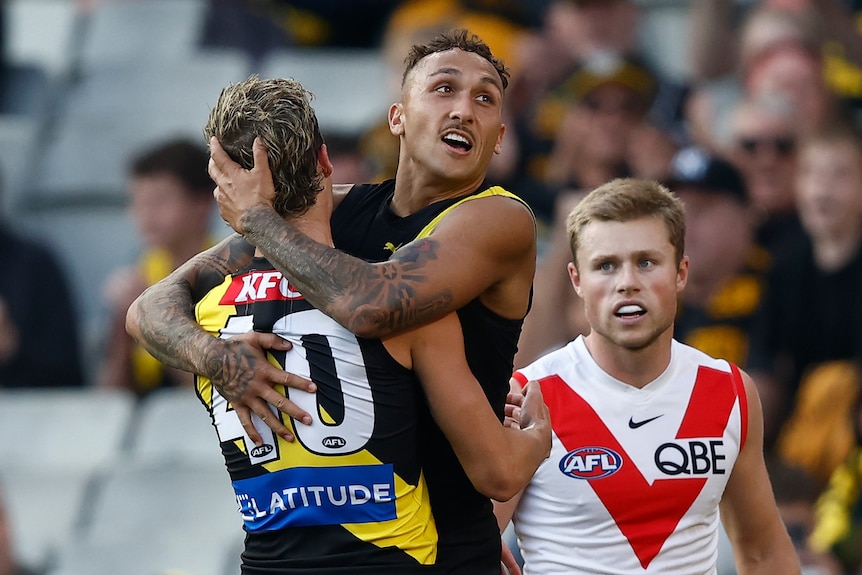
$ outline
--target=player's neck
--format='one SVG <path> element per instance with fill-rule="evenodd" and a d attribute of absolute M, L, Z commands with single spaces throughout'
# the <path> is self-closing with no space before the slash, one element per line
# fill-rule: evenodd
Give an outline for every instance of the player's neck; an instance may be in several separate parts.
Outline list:
<path fill-rule="evenodd" d="M 443 178 L 438 175 L 429 173 L 427 169 L 420 168 L 408 161 L 404 166 L 399 165 L 391 208 L 399 216 L 403 217 L 414 213 L 436 202 L 447 199 L 463 197 L 475 191 L 482 183 L 484 179 L 484 174 L 472 179 L 460 181 Z"/>
<path fill-rule="evenodd" d="M 592 331 L 589 335 L 585 336 L 585 344 L 592 357 L 599 367 L 612 377 L 634 387 L 642 388 L 656 379 L 664 372 L 670 363 L 671 355 L 671 338 L 672 332 L 663 333 L 651 343 L 645 347 L 634 349 L 621 346 Z"/>

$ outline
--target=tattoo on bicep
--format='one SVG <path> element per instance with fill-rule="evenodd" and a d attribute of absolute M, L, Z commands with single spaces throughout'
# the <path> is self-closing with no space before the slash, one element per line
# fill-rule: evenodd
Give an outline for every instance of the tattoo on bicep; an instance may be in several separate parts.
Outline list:
<path fill-rule="evenodd" d="M 386 326 L 393 331 L 398 331 L 440 317 L 451 310 L 453 297 L 451 290 L 447 288 L 420 298 L 419 288 L 429 280 L 424 266 L 430 261 L 436 259 L 439 243 L 427 238 L 408 245 L 396 252 L 391 260 L 370 269 L 364 276 L 358 273 L 354 276 L 360 285 L 349 293 L 356 294 L 351 306 L 354 311 L 351 322 L 365 323 L 370 322 Z M 368 285 L 361 285 L 364 280 Z"/>
<path fill-rule="evenodd" d="M 139 327 L 145 346 L 152 355 L 167 365 L 189 371 L 194 371 L 194 365 L 183 356 L 181 344 L 186 335 L 186 329 L 194 322 L 193 305 L 188 291 L 175 283 L 164 283 L 150 288 L 146 299 L 141 300 L 142 311 L 139 315 Z"/>

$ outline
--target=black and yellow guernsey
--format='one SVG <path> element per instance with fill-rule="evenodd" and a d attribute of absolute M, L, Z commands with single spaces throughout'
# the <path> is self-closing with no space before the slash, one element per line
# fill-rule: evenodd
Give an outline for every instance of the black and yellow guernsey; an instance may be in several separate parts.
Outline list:
<path fill-rule="evenodd" d="M 437 574 L 437 533 L 417 448 L 422 394 L 411 372 L 392 359 L 379 340 L 361 340 L 308 303 L 267 260 L 256 258 L 249 267 L 237 272 L 207 294 L 196 307 L 197 321 L 209 332 L 223 338 L 252 331 L 274 332 L 294 343 L 292 351 L 272 353 L 270 360 L 290 372 L 312 379 L 319 386 L 316 395 L 292 389 L 277 389 L 313 416 L 310 427 L 281 418 L 296 434 L 296 442 L 287 442 L 273 434 L 259 419 L 254 422 L 265 443 L 257 448 L 249 440 L 234 411 L 206 377 L 196 379 L 197 394 L 212 415 L 246 532 L 241 571 L 245 575 Z"/>
<path fill-rule="evenodd" d="M 439 540 L 437 562 L 443 573 L 454 575 L 499 575 L 501 551 L 500 536 L 490 500 L 475 490 L 442 432 L 432 418 L 427 403 L 423 402 L 419 415 L 419 441 L 424 475 L 427 482 Z M 390 205 L 394 190 L 394 180 L 354 186 L 336 209 L 332 218 L 332 232 L 336 247 L 363 260 L 375 262 L 386 260 L 401 246 L 417 238 L 429 236 L 440 221 L 459 204 L 489 196 L 506 196 L 523 203 L 521 199 L 502 188 L 481 186 L 474 192 L 464 197 L 436 202 L 409 216 L 399 217 L 392 212 Z M 502 421 L 508 385 L 523 321 L 504 318 L 489 310 L 477 299 L 457 311 L 464 335 L 468 364 L 482 387 L 494 411 Z"/>

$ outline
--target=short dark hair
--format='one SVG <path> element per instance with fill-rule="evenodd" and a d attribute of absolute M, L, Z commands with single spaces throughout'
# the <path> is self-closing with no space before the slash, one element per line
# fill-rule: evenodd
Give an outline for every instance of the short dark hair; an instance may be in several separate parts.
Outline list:
<path fill-rule="evenodd" d="M 301 215 L 316 202 L 317 195 L 323 190 L 323 176 L 318 169 L 318 156 L 323 140 L 315 113 L 310 103 L 313 95 L 293 79 L 261 79 L 254 74 L 245 81 L 225 87 L 211 113 L 203 134 L 208 138 L 215 136 L 233 160 L 249 170 L 253 165 L 252 143 L 259 136 L 267 150 L 269 166 L 272 171 L 275 187 L 274 209 L 281 215 Z"/>
<path fill-rule="evenodd" d="M 207 150 L 203 145 L 185 137 L 179 137 L 174 139 L 167 140 L 144 150 L 133 157 L 130 163 L 129 172 L 133 178 L 145 177 L 166 174 L 173 176 L 185 186 L 192 196 L 211 196 L 214 185 L 207 172 L 209 157 Z"/>
<path fill-rule="evenodd" d="M 454 49 L 459 49 L 463 51 L 477 54 L 489 62 L 496 70 L 501 80 L 503 89 L 507 88 L 509 80 L 509 72 L 502 60 L 494 56 L 489 46 L 476 35 L 465 29 L 458 29 L 439 34 L 426 44 L 417 44 L 413 46 L 405 59 L 405 68 L 402 78 L 402 86 L 410 71 L 422 60 L 429 55 Z"/>

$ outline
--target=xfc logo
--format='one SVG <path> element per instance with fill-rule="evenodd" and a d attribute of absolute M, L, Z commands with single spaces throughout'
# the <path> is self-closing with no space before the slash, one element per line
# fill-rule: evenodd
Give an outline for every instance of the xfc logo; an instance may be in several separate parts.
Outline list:
<path fill-rule="evenodd" d="M 221 305 L 238 305 L 264 301 L 277 301 L 302 299 L 302 297 L 281 273 L 275 270 L 262 272 L 256 271 L 236 276 L 232 279 L 230 287 L 226 291 L 220 302 Z"/>
<path fill-rule="evenodd" d="M 582 447 L 566 454 L 559 463 L 560 470 L 566 475 L 574 478 L 590 480 L 606 477 L 614 473 L 620 469 L 623 463 L 621 456 L 614 451 L 603 447 Z"/>
<path fill-rule="evenodd" d="M 671 443 L 662 444 L 656 451 L 654 458 L 656 466 L 666 475 L 702 475 L 710 473 L 723 475 L 726 471 L 723 462 L 727 457 L 722 453 L 724 445 L 723 440 L 711 440 L 707 442 L 693 440 L 683 444 Z"/>

